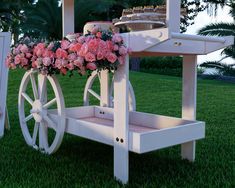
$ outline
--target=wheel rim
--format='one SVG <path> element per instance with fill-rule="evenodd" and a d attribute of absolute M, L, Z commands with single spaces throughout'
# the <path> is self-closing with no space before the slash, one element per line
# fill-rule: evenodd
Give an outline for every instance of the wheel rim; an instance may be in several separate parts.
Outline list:
<path fill-rule="evenodd" d="M 18 103 L 19 113 L 19 117 L 21 129 L 25 140 L 27 144 L 35 149 L 40 149 L 40 151 L 50 154 L 54 153 L 59 147 L 62 141 L 64 133 L 65 127 L 65 110 L 64 101 L 61 89 L 56 77 L 52 76 L 47 76 L 39 74 L 35 71 L 31 70 L 31 71 L 26 72 L 21 82 L 19 93 Z M 47 93 L 47 81 L 51 87 L 54 94 L 53 98 L 48 100 Z M 49 109 L 54 106 L 53 105 L 58 107 L 53 111 L 53 116 L 50 112 L 53 110 Z M 29 114 L 26 114 L 26 108 L 28 104 L 30 109 Z M 49 135 L 52 131 L 54 135 Z M 33 123 L 33 128 L 28 126 L 32 126 Z M 29 95 L 31 92 L 32 96 Z"/>
<path fill-rule="evenodd" d="M 90 104 L 90 97 L 92 96 L 99 100 L 99 102 L 101 98 L 99 94 L 92 89 L 92 87 L 96 79 L 99 78 L 99 84 L 100 82 L 100 74 L 95 71 L 94 71 L 88 79 L 86 83 L 86 85 L 84 91 L 84 96 L 83 100 L 84 102 L 84 106 L 89 106 Z M 134 91 L 132 86 L 129 80 L 129 110 L 131 111 L 135 111 L 136 109 L 136 103 Z M 109 97 L 110 103 L 109 101 L 110 106 L 108 107 L 113 107 L 114 105 L 113 91 L 114 89 L 114 80 L 112 76 L 112 81 L 109 88 L 110 88 L 109 95 L 110 95 Z"/>

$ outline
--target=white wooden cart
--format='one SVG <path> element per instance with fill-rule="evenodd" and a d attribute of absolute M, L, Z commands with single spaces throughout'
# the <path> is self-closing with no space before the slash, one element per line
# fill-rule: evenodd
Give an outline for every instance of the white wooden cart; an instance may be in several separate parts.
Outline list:
<path fill-rule="evenodd" d="M 102 71 L 100 75 L 100 95 L 95 92 L 90 88 L 97 74 L 95 73 L 89 78 L 85 89 L 84 104 L 88 105 L 89 94 L 93 95 L 100 100 L 100 106 L 87 106 L 69 108 L 65 108 L 63 95 L 58 81 L 55 76 L 45 76 L 37 73 L 37 71 L 30 71 L 25 74 L 22 80 L 19 92 L 19 115 L 20 123 L 26 143 L 35 148 L 39 148 L 49 154 L 55 152 L 59 147 L 63 138 L 64 132 L 79 136 L 110 145 L 114 146 L 114 176 L 119 180 L 124 183 L 128 182 L 129 156 L 129 151 L 135 152 L 140 154 L 175 145 L 181 144 L 181 154 L 182 158 L 194 161 L 195 157 L 195 141 L 205 137 L 205 123 L 200 121 L 196 121 L 196 96 L 197 74 L 197 55 L 206 54 L 233 44 L 233 37 L 209 37 L 180 34 L 179 30 L 180 16 L 180 0 L 167 0 L 167 28 L 156 29 L 152 30 L 127 33 L 122 34 L 126 45 L 131 48 L 133 52 L 132 56 L 148 56 L 183 55 L 183 85 L 182 108 L 182 118 L 178 118 L 139 112 L 135 112 L 135 99 L 133 90 L 129 81 L 129 56 L 126 57 L 126 63 L 118 68 L 114 75 L 113 83 L 114 91 L 114 100 L 110 100 L 110 95 L 109 76 L 107 71 Z M 73 0 L 63 0 L 63 29 L 64 35 L 73 32 L 74 24 L 74 9 Z M 54 92 L 54 98 L 47 100 L 47 86 L 46 81 L 51 84 Z M 55 132 L 52 143 L 48 143 L 48 127 Z M 34 129 L 31 135 L 27 122 L 31 119 L 35 121 Z M 25 100 L 32 106 L 29 114 L 25 114 Z M 33 93 L 33 98 L 27 94 L 27 85 L 32 85 Z M 48 110 L 49 107 L 56 104 L 58 109 L 52 110 Z M 39 132 L 39 144 L 35 143 Z"/>

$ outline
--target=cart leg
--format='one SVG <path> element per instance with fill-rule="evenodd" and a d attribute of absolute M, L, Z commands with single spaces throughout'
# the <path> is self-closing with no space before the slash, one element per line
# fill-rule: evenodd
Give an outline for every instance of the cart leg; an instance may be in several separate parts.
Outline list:
<path fill-rule="evenodd" d="M 42 103 L 45 103 L 47 99 L 47 87 L 46 85 L 47 79 L 45 75 L 39 74 L 38 77 L 38 87 L 39 97 Z M 43 149 L 48 146 L 45 144 L 49 143 L 47 141 L 47 129 L 45 125 L 45 122 L 43 121 L 40 122 L 39 131 L 39 148 L 42 149 Z"/>
<path fill-rule="evenodd" d="M 182 118 L 184 119 L 191 120 L 195 120 L 196 118 L 196 102 L 197 82 L 197 56 L 195 55 L 188 55 L 183 57 L 183 86 L 182 107 Z M 188 159 L 188 160 L 193 162 L 195 159 L 195 152 L 196 144 L 195 140 L 190 142 L 184 143 L 181 146 L 181 155 L 183 159 Z"/>
<path fill-rule="evenodd" d="M 126 62 L 123 66 L 122 64 L 115 73 L 114 78 L 114 135 L 114 171 L 114 175 L 116 179 L 121 181 L 124 184 L 128 182 L 129 170 L 129 151 L 128 147 L 129 143 L 128 137 L 129 131 L 129 122 L 128 99 L 128 94 L 129 66 L 129 57 L 126 57 Z"/>
<path fill-rule="evenodd" d="M 102 70 L 100 74 L 100 98 L 101 98 L 100 102 L 100 106 L 110 107 L 108 106 L 110 106 L 109 101 L 110 101 L 109 98 L 109 74 L 107 70 Z"/>

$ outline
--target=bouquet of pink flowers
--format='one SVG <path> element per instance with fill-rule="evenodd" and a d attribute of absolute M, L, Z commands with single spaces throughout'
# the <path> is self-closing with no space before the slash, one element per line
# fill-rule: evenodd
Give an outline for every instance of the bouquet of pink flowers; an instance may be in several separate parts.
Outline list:
<path fill-rule="evenodd" d="M 61 41 L 43 42 L 34 40 L 27 37 L 19 41 L 17 45 L 13 47 L 11 53 L 7 56 L 6 63 L 7 66 L 12 69 L 18 68 L 31 69 L 37 69 L 40 73 L 49 75 L 61 73 L 65 75 L 69 72 L 71 76 L 75 70 L 81 75 L 85 75 L 88 71 L 88 74 L 95 70 L 116 70 L 119 64 L 125 63 L 125 56 L 130 53 L 129 49 L 125 46 L 122 38 L 119 34 L 108 31 L 102 31 L 98 28 L 94 28 L 93 30 L 86 35 L 74 34 L 74 39 L 70 40 L 66 38 Z"/>

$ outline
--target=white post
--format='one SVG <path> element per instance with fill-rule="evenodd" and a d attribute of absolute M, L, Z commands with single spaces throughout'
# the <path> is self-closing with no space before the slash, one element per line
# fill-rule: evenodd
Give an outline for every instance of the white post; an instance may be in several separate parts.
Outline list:
<path fill-rule="evenodd" d="M 109 103 L 110 99 L 109 101 L 109 74 L 107 70 L 102 70 L 100 74 L 100 106 L 109 107 L 110 104 Z"/>
<path fill-rule="evenodd" d="M 74 33 L 74 22 L 75 24 L 74 17 L 74 0 L 62 0 L 62 14 L 63 30 L 63 36 L 64 38 L 67 34 L 71 33 Z"/>
<path fill-rule="evenodd" d="M 7 95 L 8 77 L 8 69 L 5 64 L 5 59 L 10 50 L 11 37 L 11 33 L 5 32 L 1 32 L 0 35 L 0 138 L 3 137 L 4 133 L 4 125 L 9 122 L 8 117 L 6 103 L 7 99 Z"/>
<path fill-rule="evenodd" d="M 41 102 L 44 104 L 46 103 L 47 99 L 47 79 L 45 75 L 39 74 L 38 75 L 38 89 L 40 101 Z M 40 123 L 39 130 L 39 147 L 40 149 L 44 149 L 45 148 L 47 143 L 48 143 L 47 138 L 47 130 L 48 132 L 46 125 L 45 127 L 46 122 L 45 121 L 41 121 Z"/>
<path fill-rule="evenodd" d="M 167 8 L 166 21 L 170 32 L 178 32 L 179 34 L 180 30 L 180 17 L 181 1 L 179 0 L 167 0 L 167 4 L 166 2 Z"/>
<path fill-rule="evenodd" d="M 197 56 L 195 55 L 186 55 L 184 56 L 183 57 L 183 86 L 182 107 L 182 118 L 184 119 L 191 120 L 195 120 L 196 118 L 196 103 L 197 83 Z M 191 142 L 185 143 L 181 145 L 181 155 L 183 159 L 188 159 L 188 160 L 193 162 L 195 159 L 195 153 L 196 143 L 197 142 L 193 141 Z"/>
<path fill-rule="evenodd" d="M 116 72 L 115 71 L 114 80 L 114 135 L 113 133 L 114 137 L 113 136 L 114 142 L 114 175 L 116 179 L 121 181 L 122 183 L 126 183 L 128 182 L 129 172 L 129 147 L 128 149 L 129 142 L 128 138 L 129 130 L 129 122 L 128 99 L 128 92 L 129 70 L 129 55 L 128 57 L 127 55 L 126 60 L 124 65 L 120 65 Z M 128 34 L 126 34 L 124 40 L 126 45 L 128 46 Z"/>

